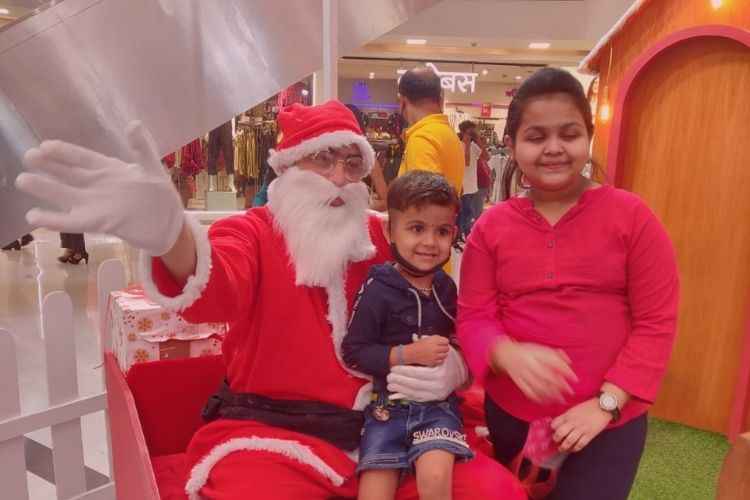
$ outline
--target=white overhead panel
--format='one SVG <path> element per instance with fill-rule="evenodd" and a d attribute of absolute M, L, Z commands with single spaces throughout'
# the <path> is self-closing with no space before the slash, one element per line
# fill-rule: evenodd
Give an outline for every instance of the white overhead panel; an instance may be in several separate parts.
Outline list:
<path fill-rule="evenodd" d="M 128 121 L 139 118 L 154 133 L 160 152 L 166 154 L 322 67 L 322 2 L 318 0 L 287 0 L 283 2 L 262 0 L 67 0 L 52 5 L 35 15 L 0 31 L 0 111 L 5 121 L 21 120 L 24 124 L 0 128 L 0 147 L 0 178 L 12 183 L 20 161 L 17 151 L 7 149 L 18 130 L 30 130 L 36 141 L 53 138 L 75 142 L 108 154 L 128 158 L 121 133 Z M 365 16 L 359 2 L 341 1 L 339 5 L 339 51 L 344 54 L 386 33 L 437 0 L 380 0 L 370 3 Z M 0 214 L 11 196 L 3 192 L 0 201 Z M 4 239 L 5 216 L 0 224 L 0 240 Z"/>

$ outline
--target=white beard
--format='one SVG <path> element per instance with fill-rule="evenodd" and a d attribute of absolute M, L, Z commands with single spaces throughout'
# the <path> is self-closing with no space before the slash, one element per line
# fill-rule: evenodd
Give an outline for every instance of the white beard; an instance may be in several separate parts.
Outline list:
<path fill-rule="evenodd" d="M 284 235 L 291 262 L 294 266 L 296 275 L 296 285 L 327 287 L 342 281 L 348 263 L 365 260 L 373 256 L 376 250 L 370 239 L 367 216 L 368 202 L 368 190 L 363 183 L 352 183 L 340 188 L 318 174 L 290 167 L 268 187 L 268 207 L 274 217 L 277 229 Z M 339 196 L 344 202 L 342 206 L 334 207 L 329 204 Z"/>

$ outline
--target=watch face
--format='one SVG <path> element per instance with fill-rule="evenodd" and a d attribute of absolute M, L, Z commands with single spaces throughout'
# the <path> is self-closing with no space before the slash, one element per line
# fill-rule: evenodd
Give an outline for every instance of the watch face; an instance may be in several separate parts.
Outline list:
<path fill-rule="evenodd" d="M 614 395 L 607 393 L 602 393 L 599 399 L 599 403 L 601 408 L 606 411 L 611 412 L 618 408 L 618 403 L 617 399 Z"/>

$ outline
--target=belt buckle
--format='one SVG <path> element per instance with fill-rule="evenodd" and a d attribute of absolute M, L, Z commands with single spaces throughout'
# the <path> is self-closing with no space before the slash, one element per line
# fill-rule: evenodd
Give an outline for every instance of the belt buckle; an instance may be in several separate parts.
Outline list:
<path fill-rule="evenodd" d="M 387 422 L 390 418 L 390 411 L 384 406 L 378 404 L 372 411 L 373 418 L 381 422 Z"/>

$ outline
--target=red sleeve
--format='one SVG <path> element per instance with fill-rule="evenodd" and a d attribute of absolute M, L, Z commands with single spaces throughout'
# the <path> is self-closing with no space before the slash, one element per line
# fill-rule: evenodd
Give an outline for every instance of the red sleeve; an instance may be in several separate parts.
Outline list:
<path fill-rule="evenodd" d="M 248 311 L 254 302 L 257 286 L 259 259 L 259 229 L 260 219 L 251 213 L 227 218 L 214 223 L 208 231 L 208 236 L 191 227 L 196 241 L 198 261 L 195 275 L 190 278 L 186 284 L 177 283 L 159 258 L 152 258 L 151 275 L 157 294 L 154 300 L 179 310 L 186 320 L 195 323 L 232 321 L 242 313 Z M 159 301 L 159 294 L 166 297 Z"/>
<path fill-rule="evenodd" d="M 462 260 L 458 304 L 458 337 L 466 360 L 475 379 L 482 383 L 489 373 L 488 353 L 493 343 L 504 336 L 499 316 L 497 296 L 498 292 L 496 284 L 496 262 L 493 250 L 489 248 L 485 238 L 486 224 L 489 218 L 485 218 L 477 223 L 472 230 L 466 245 Z"/>
<path fill-rule="evenodd" d="M 628 296 L 631 313 L 631 333 L 615 362 L 604 378 L 637 398 L 650 402 L 654 401 L 667 367 L 675 337 L 679 295 L 679 283 L 675 252 L 666 232 L 654 214 L 644 204 L 636 213 L 627 261 L 628 285 Z"/>

